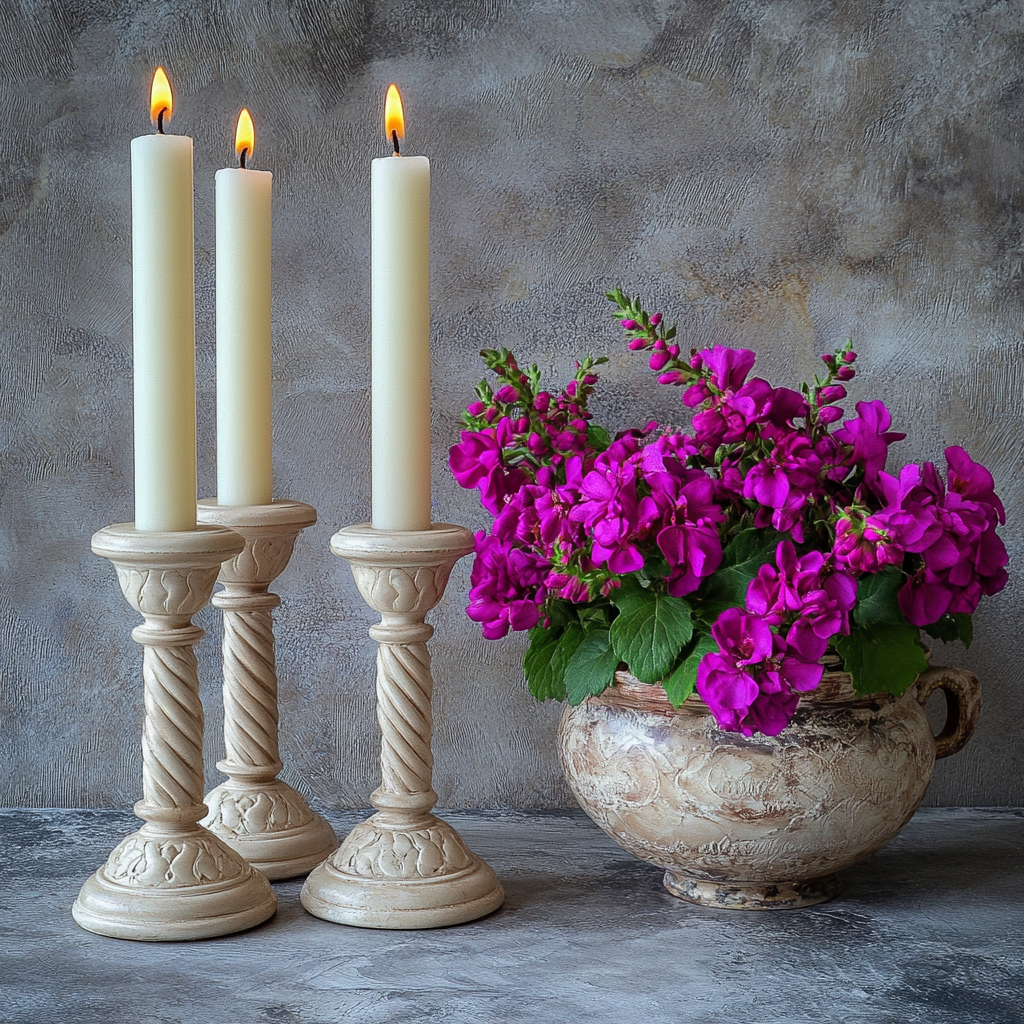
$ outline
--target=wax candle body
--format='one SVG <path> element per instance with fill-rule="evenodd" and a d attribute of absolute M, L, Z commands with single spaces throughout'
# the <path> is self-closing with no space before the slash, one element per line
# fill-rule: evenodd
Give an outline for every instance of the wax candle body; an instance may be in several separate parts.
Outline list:
<path fill-rule="evenodd" d="M 193 144 L 189 137 L 157 134 L 132 139 L 132 210 L 135 469 L 135 526 L 141 531 L 184 531 L 196 529 L 195 316 L 193 212 Z"/>
<path fill-rule="evenodd" d="M 258 505 L 272 502 L 271 381 L 271 172 L 228 167 L 216 173 L 216 327 L 217 349 L 217 500 L 220 505 Z"/>
<path fill-rule="evenodd" d="M 372 161 L 371 189 L 372 321 L 372 524 L 379 530 L 425 530 L 430 528 L 430 405 L 429 214 L 430 168 L 426 156 L 390 156 Z"/>

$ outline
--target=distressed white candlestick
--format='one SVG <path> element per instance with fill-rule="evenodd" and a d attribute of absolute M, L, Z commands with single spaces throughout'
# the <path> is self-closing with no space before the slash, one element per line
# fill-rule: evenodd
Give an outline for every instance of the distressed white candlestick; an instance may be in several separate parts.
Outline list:
<path fill-rule="evenodd" d="M 183 532 L 144 532 L 127 523 L 97 531 L 92 540 L 93 552 L 114 562 L 124 597 L 146 620 L 131 635 L 144 649 L 143 671 L 146 715 L 143 737 L 143 798 L 134 807 L 144 826 L 121 842 L 84 885 L 72 909 L 75 920 L 87 930 L 119 938 L 162 941 L 206 938 L 240 931 L 261 923 L 274 914 L 277 900 L 266 878 L 198 822 L 207 813 L 203 800 L 203 718 L 194 645 L 204 634 L 190 619 L 207 604 L 222 562 L 242 551 L 243 539 L 225 528 L 210 526 Z"/>
<path fill-rule="evenodd" d="M 379 644 L 376 679 L 381 748 L 382 782 L 370 798 L 378 812 L 351 832 L 338 850 L 308 876 L 302 891 L 302 904 L 314 915 L 337 923 L 384 929 L 425 928 L 452 925 L 480 918 L 500 907 L 505 895 L 492 869 L 468 849 L 454 827 L 430 813 L 437 798 L 432 786 L 432 680 L 427 642 L 434 631 L 423 618 L 440 600 L 455 562 L 473 549 L 472 535 L 461 527 L 438 523 L 423 531 L 381 531 L 364 524 L 339 531 L 332 540 L 332 551 L 349 561 L 361 595 L 383 618 L 369 633 Z"/>
<path fill-rule="evenodd" d="M 244 538 L 245 549 L 222 565 L 218 579 L 225 589 L 212 597 L 212 604 L 224 612 L 223 667 L 225 757 L 217 767 L 230 778 L 204 798 L 210 812 L 202 823 L 269 878 L 275 880 L 304 875 L 339 845 L 327 820 L 312 811 L 301 794 L 276 777 L 282 766 L 278 742 L 278 707 L 272 611 L 280 602 L 278 595 L 267 592 L 270 584 L 286 569 L 298 532 L 316 522 L 316 510 L 300 502 L 279 500 L 265 505 L 234 507 L 207 501 L 198 503 L 198 521 L 230 528 Z"/>

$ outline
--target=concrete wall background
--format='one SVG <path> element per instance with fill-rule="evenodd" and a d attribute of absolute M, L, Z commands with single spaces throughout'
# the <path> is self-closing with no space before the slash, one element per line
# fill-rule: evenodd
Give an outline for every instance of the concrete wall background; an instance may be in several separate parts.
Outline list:
<path fill-rule="evenodd" d="M 135 619 L 118 592 L 111 567 L 88 551 L 93 530 L 132 517 L 129 139 L 144 132 L 151 69 L 163 62 L 177 91 L 173 131 L 195 137 L 200 494 L 214 493 L 213 171 L 229 163 L 238 108 L 250 107 L 259 133 L 255 167 L 274 170 L 275 493 L 315 504 L 322 522 L 306 533 L 277 588 L 285 600 L 277 619 L 285 778 L 327 806 L 363 806 L 377 779 L 369 612 L 327 542 L 333 530 L 368 516 L 368 161 L 384 151 L 379 126 L 383 90 L 395 79 L 407 97 L 407 152 L 429 154 L 433 170 L 434 518 L 482 527 L 486 514 L 446 474 L 446 455 L 486 345 L 504 344 L 560 376 L 582 350 L 611 353 L 598 410 L 613 428 L 654 416 L 679 422 L 678 392 L 655 392 L 642 360 L 622 351 L 600 294 L 618 283 L 678 320 L 684 345 L 731 341 L 758 349 L 760 373 L 781 384 L 813 372 L 818 354 L 853 335 L 863 368 L 851 397 L 886 399 L 908 437 L 898 456 L 940 459 L 943 446 L 958 442 L 991 467 L 1010 515 L 1011 587 L 976 615 L 976 645 L 935 653 L 980 675 L 987 701 L 976 738 L 963 753 L 938 766 L 929 801 L 956 805 L 1024 802 L 1024 681 L 1019 660 L 1024 350 L 1022 339 L 1024 16 L 1018 3 L 953 0 L 937 3 L 582 0 L 578 2 L 115 2 L 8 0 L 0 9 L 0 430 L 0 606 L 3 684 L 3 802 L 18 805 L 126 805 L 140 792 L 141 652 L 128 638 Z M 470 564 L 463 563 L 435 617 L 437 791 L 449 806 L 555 806 L 572 802 L 552 754 L 558 707 L 534 705 L 519 671 L 522 638 L 486 643 L 463 614 Z M 219 621 L 208 610 L 201 649 L 209 783 L 219 779 Z"/>

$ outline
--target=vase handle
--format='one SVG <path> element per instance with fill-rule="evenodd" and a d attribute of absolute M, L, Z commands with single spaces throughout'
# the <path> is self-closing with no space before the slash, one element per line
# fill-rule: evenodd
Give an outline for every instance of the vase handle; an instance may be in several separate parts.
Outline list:
<path fill-rule="evenodd" d="M 939 666 L 929 669 L 919 675 L 911 691 L 915 699 L 923 706 L 936 689 L 942 689 L 946 704 L 946 722 L 941 732 L 935 737 L 936 747 L 936 759 L 946 757 L 961 750 L 972 736 L 976 726 L 981 706 L 980 683 L 974 675 L 966 671 Z"/>

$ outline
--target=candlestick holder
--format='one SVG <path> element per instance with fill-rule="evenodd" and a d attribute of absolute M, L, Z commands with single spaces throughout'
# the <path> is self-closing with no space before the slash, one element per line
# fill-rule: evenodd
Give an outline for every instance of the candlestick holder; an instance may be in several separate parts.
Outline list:
<path fill-rule="evenodd" d="M 275 880 L 306 874 L 339 845 L 328 822 L 309 808 L 302 794 L 276 777 L 283 766 L 279 752 L 278 728 L 279 716 L 272 610 L 280 604 L 280 596 L 268 592 L 269 585 L 286 569 L 299 532 L 316 522 L 316 510 L 301 502 L 278 500 L 270 504 L 253 506 L 221 506 L 211 500 L 198 503 L 198 521 L 230 528 L 245 540 L 245 549 L 221 565 L 218 581 L 226 588 L 212 597 L 212 604 L 224 612 L 223 659 L 224 727 L 226 757 L 216 765 L 230 779 L 204 797 L 210 811 L 201 823 L 268 877 Z"/>
<path fill-rule="evenodd" d="M 376 686 L 381 740 L 382 785 L 370 796 L 377 813 L 355 828 L 335 853 L 309 875 L 302 890 L 302 903 L 311 914 L 334 922 L 364 927 L 396 929 L 447 926 L 473 920 L 498 909 L 505 896 L 492 869 L 468 849 L 454 827 L 430 813 L 438 798 L 432 787 L 432 680 L 427 642 L 434 632 L 423 618 L 440 600 L 455 562 L 473 548 L 472 534 L 457 525 L 435 524 L 427 531 L 382 531 L 363 524 L 340 530 L 331 541 L 332 552 L 349 561 L 360 594 L 381 616 L 381 623 L 370 628 L 370 636 L 378 642 Z"/>
<path fill-rule="evenodd" d="M 84 929 L 119 938 L 160 941 L 206 938 L 240 931 L 261 923 L 275 913 L 276 899 L 267 879 L 198 822 L 204 816 L 202 743 L 203 718 L 194 645 L 204 634 L 190 619 L 208 603 L 221 563 L 241 551 L 243 539 L 227 529 L 208 525 L 189 532 L 141 532 L 128 523 L 102 529 L 92 537 L 93 552 L 114 562 L 123 594 L 146 621 L 132 631 L 132 638 L 142 646 L 146 717 L 143 734 L 143 797 L 133 808 L 144 826 L 123 840 L 85 883 L 73 907 L 73 917 Z"/>

